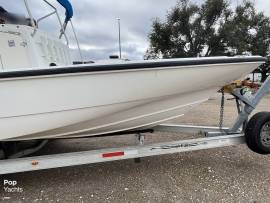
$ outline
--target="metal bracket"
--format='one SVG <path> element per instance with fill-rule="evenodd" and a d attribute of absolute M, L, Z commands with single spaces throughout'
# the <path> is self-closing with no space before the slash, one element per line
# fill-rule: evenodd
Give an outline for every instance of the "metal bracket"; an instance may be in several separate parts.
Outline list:
<path fill-rule="evenodd" d="M 136 138 L 137 141 L 137 144 L 140 146 L 144 145 L 145 135 L 144 135 L 140 133 L 136 135 L 137 140 Z"/>
<path fill-rule="evenodd" d="M 142 134 L 140 133 L 135 135 L 137 139 L 136 139 L 138 146 L 143 146 L 144 144 L 145 136 Z M 141 158 L 136 158 L 134 159 L 135 163 L 141 163 Z"/>
<path fill-rule="evenodd" d="M 237 99 L 250 106 L 253 108 L 255 108 L 253 105 L 252 100 L 253 98 L 251 99 L 244 96 L 240 93 L 241 88 L 239 88 L 235 89 L 232 93 L 232 95 L 236 97 Z"/>

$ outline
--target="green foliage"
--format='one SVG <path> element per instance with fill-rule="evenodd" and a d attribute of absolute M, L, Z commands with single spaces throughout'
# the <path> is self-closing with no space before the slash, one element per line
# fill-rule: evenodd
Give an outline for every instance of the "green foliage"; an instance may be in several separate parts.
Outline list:
<path fill-rule="evenodd" d="M 151 31 L 149 35 L 150 42 L 150 46 L 145 56 L 146 59 L 155 58 L 195 57 L 199 55 L 204 56 L 212 56 L 225 55 L 230 51 L 234 49 L 238 55 L 244 52 L 248 52 L 254 55 L 260 55 L 265 56 L 269 54 L 270 36 L 270 19 L 261 12 L 257 12 L 252 2 L 244 0 L 242 4 L 233 9 L 227 0 L 207 0 L 203 3 L 199 5 L 187 0 L 179 0 L 176 6 L 169 11 L 164 22 L 158 19 L 154 20 Z"/>
<path fill-rule="evenodd" d="M 227 34 L 226 41 L 228 42 L 228 46 L 233 47 L 237 50 L 237 54 L 241 54 L 244 52 L 250 52 L 254 55 L 259 55 L 264 56 L 268 55 L 270 42 L 269 40 L 270 28 L 270 22 L 269 18 L 265 16 L 262 12 L 257 13 L 254 7 L 254 4 L 248 1 L 244 1 L 244 3 L 236 8 L 235 11 L 234 17 L 226 23 L 225 27 L 228 32 Z"/>

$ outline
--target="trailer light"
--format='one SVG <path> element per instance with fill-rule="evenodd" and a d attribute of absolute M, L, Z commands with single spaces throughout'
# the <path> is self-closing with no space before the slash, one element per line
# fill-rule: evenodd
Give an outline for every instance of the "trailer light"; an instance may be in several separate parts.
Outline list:
<path fill-rule="evenodd" d="M 117 152 L 103 153 L 102 156 L 104 158 L 116 157 L 120 156 L 124 156 L 126 154 L 122 151 L 119 151 Z"/>

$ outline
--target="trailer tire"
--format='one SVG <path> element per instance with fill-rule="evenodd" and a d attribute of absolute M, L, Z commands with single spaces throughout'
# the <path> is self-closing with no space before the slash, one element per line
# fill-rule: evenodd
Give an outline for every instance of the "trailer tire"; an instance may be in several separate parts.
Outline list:
<path fill-rule="evenodd" d="M 268 112 L 262 112 L 255 114 L 249 121 L 245 130 L 245 135 L 247 146 L 253 151 L 259 154 L 264 154 L 262 155 L 270 154 L 270 113 Z"/>

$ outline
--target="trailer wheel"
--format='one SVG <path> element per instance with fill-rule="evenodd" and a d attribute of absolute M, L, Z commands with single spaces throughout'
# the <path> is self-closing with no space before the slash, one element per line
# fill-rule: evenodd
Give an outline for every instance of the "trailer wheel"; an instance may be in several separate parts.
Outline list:
<path fill-rule="evenodd" d="M 270 154 L 270 113 L 268 112 L 262 112 L 255 114 L 249 121 L 246 128 L 245 133 L 246 142 L 248 147 L 253 151 L 260 154 Z"/>

